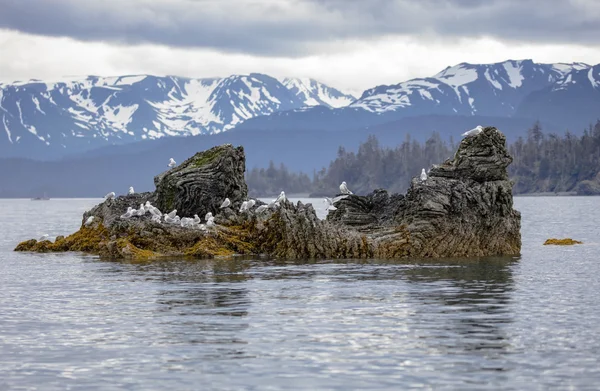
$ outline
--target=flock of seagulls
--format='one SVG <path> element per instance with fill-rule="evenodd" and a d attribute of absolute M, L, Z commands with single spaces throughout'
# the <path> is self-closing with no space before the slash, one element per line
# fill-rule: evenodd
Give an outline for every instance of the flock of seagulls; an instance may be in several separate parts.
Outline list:
<path fill-rule="evenodd" d="M 122 219 L 128 219 L 135 216 L 143 216 L 149 213 L 152 215 L 152 221 L 173 224 L 178 224 L 184 227 L 197 227 L 203 229 L 215 226 L 214 217 L 210 211 L 205 216 L 205 225 L 197 214 L 193 218 L 181 217 L 177 216 L 177 209 L 163 215 L 158 208 L 152 206 L 148 200 L 145 204 L 140 204 L 139 209 L 128 208 L 126 212 L 119 217 Z M 327 210 L 336 210 L 335 203 L 353 194 L 348 188 L 347 184 L 344 180 L 339 187 L 341 195 L 333 198 L 325 197 L 324 201 L 327 205 Z M 276 208 L 287 199 L 284 191 L 282 191 L 279 196 L 268 204 L 258 206 L 255 211 L 256 214 L 262 214 L 265 210 Z M 256 202 L 253 198 L 242 203 L 239 209 L 239 213 L 248 212 L 255 206 Z M 474 128 L 462 134 L 463 138 L 479 135 L 483 130 L 483 126 L 479 125 Z M 219 208 L 224 209 L 231 206 L 231 202 L 229 198 L 225 198 Z M 421 182 L 427 181 L 428 177 L 424 167 L 420 175 Z M 169 158 L 168 168 L 174 168 L 177 163 L 173 158 Z M 115 198 L 115 192 L 110 192 L 104 197 L 107 201 Z M 90 216 L 86 221 L 84 225 L 88 226 L 94 222 L 94 216 Z M 129 187 L 128 194 L 130 195 L 135 194 L 134 187 Z M 48 235 L 44 235 L 40 240 L 47 239 Z"/>

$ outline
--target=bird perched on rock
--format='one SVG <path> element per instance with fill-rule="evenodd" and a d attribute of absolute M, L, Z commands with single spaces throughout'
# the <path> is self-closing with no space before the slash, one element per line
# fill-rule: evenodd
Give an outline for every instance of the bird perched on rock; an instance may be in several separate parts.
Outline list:
<path fill-rule="evenodd" d="M 200 224 L 201 222 L 201 221 L 200 217 L 196 214 L 194 216 L 194 224 Z"/>
<path fill-rule="evenodd" d="M 207 219 L 206 226 L 207 227 L 211 227 L 215 226 L 214 219 L 215 218 L 211 215 L 209 219 Z"/>
<path fill-rule="evenodd" d="M 122 219 L 127 219 L 131 217 L 136 214 L 137 214 L 137 210 L 133 209 L 132 207 L 128 207 L 126 212 L 122 215 L 119 217 Z"/>
<path fill-rule="evenodd" d="M 161 217 L 159 215 L 153 214 L 151 220 L 152 221 L 160 224 L 161 222 Z"/>
<path fill-rule="evenodd" d="M 43 241 L 48 240 L 49 236 L 48 234 L 43 234 L 45 235 L 42 235 L 38 241 Z"/>
<path fill-rule="evenodd" d="M 230 202 L 229 198 L 225 198 L 225 199 L 221 205 L 220 208 L 221 209 L 229 207 L 231 204 L 231 200 Z"/>
<path fill-rule="evenodd" d="M 344 180 L 340 185 L 339 187 L 341 194 L 345 194 L 349 195 L 353 194 L 348 188 L 346 183 Z"/>
<path fill-rule="evenodd" d="M 348 195 L 343 195 L 341 196 L 335 197 L 333 198 L 325 197 L 324 202 L 328 204 L 328 210 L 337 210 L 337 208 L 333 205 L 342 199 L 344 199 L 348 197 Z"/>
<path fill-rule="evenodd" d="M 462 134 L 463 137 L 467 137 L 474 136 L 482 132 L 483 131 L 483 127 L 480 125 L 479 125 L 474 128 Z"/>
<path fill-rule="evenodd" d="M 175 218 L 176 214 L 177 214 L 177 210 L 175 208 L 174 210 L 168 213 L 167 216 L 172 219 Z"/>
<path fill-rule="evenodd" d="M 207 221 L 214 218 L 211 212 L 208 212 L 205 216 L 205 220 Z"/>
<path fill-rule="evenodd" d="M 256 204 L 256 200 L 252 199 L 251 199 L 247 201 L 247 208 L 245 209 L 249 210 Z"/>
<path fill-rule="evenodd" d="M 91 216 L 85 221 L 84 225 L 87 226 L 91 225 L 92 224 L 94 220 L 94 216 Z"/>
<path fill-rule="evenodd" d="M 111 192 L 107 194 L 106 194 L 104 198 L 107 200 L 113 199 L 115 196 L 115 192 Z"/>
<path fill-rule="evenodd" d="M 256 208 L 255 213 L 259 214 L 265 211 L 268 207 L 267 205 L 260 205 L 260 206 Z"/>
<path fill-rule="evenodd" d="M 134 189 L 133 187 L 129 187 L 128 194 L 131 195 L 135 193 Z"/>
<path fill-rule="evenodd" d="M 423 168 L 421 172 L 420 177 L 421 181 L 426 181 L 427 179 L 427 174 L 424 168 Z"/>
<path fill-rule="evenodd" d="M 241 205 L 239 211 L 240 213 L 246 211 L 248 208 L 248 201 L 244 201 Z"/>
<path fill-rule="evenodd" d="M 275 203 L 278 203 L 286 201 L 286 196 L 284 191 L 281 191 L 280 195 L 279 195 L 275 201 Z"/>
<path fill-rule="evenodd" d="M 170 158 L 170 160 L 168 164 L 168 167 L 171 168 L 175 167 L 176 165 L 176 163 L 174 159 L 172 158 Z"/>

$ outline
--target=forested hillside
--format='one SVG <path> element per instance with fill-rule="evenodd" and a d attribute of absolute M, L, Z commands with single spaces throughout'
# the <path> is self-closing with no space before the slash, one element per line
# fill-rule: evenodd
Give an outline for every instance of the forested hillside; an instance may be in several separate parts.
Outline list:
<path fill-rule="evenodd" d="M 284 189 L 288 194 L 299 193 L 310 193 L 316 196 L 336 194 L 340 182 L 346 181 L 351 190 L 359 194 L 365 194 L 377 188 L 385 188 L 392 192 L 404 192 L 408 188 L 411 178 L 419 175 L 422 168 L 428 169 L 432 164 L 441 163 L 453 155 L 458 145 L 452 140 L 445 142 L 439 134 L 435 133 L 423 143 L 407 138 L 403 143 L 394 148 L 385 148 L 380 146 L 376 137 L 371 136 L 359 147 L 357 152 L 347 151 L 343 147 L 338 148 L 337 156 L 327 167 L 309 176 L 303 173 L 292 173 L 283 165 L 277 167 L 272 163 L 268 169 L 251 169 L 247 175 L 248 185 L 252 195 L 273 195 Z M 526 139 L 522 137 L 508 146 L 514 160 L 509 167 L 509 173 L 515 184 L 514 189 L 515 194 L 546 192 L 576 192 L 583 195 L 600 194 L 600 120 L 583 132 L 583 136 L 576 136 L 569 132 L 559 135 L 553 133 L 545 134 L 538 121 L 528 130 Z"/>

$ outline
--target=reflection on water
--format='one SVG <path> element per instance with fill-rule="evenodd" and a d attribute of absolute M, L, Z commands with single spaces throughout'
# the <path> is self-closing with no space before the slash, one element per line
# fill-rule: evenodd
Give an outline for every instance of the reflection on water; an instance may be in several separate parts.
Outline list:
<path fill-rule="evenodd" d="M 154 262 L 111 262 L 74 254 L 31 255 L 10 252 L 12 245 L 33 229 L 15 221 L 38 212 L 23 201 L 0 202 L 0 215 L 11 228 L 0 240 L 0 389 L 13 387 L 55 389 L 75 388 L 188 389 L 261 389 L 516 389 L 593 389 L 600 378 L 600 343 L 596 332 L 600 317 L 600 303 L 595 299 L 600 286 L 600 265 L 593 243 L 600 213 L 589 199 L 581 201 L 592 221 L 582 220 L 582 213 L 573 213 L 573 221 L 543 219 L 536 211 L 552 209 L 538 200 L 519 200 L 524 220 L 524 246 L 522 258 L 499 258 L 396 261 L 355 260 L 341 261 L 282 261 L 243 259 L 203 261 L 169 260 Z M 55 208 L 57 213 L 44 212 L 47 219 L 57 219 L 38 229 L 62 235 L 80 224 L 63 216 L 88 207 L 73 200 L 67 204 L 49 202 L 44 208 Z M 560 228 L 591 245 L 569 248 L 544 248 L 538 239 Z"/>

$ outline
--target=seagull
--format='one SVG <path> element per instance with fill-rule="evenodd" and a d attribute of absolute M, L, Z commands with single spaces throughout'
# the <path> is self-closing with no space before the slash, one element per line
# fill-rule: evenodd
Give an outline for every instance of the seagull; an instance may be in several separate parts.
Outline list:
<path fill-rule="evenodd" d="M 131 217 L 138 212 L 134 209 L 132 207 L 128 207 L 127 212 L 120 216 L 121 219 L 127 219 Z"/>
<path fill-rule="evenodd" d="M 212 227 L 216 224 L 214 222 L 214 218 L 212 215 L 208 220 L 207 218 L 206 227 Z"/>
<path fill-rule="evenodd" d="M 113 199 L 115 196 L 115 192 L 111 192 L 105 195 L 107 196 L 103 197 L 107 200 Z"/>
<path fill-rule="evenodd" d="M 161 223 L 161 217 L 158 215 L 154 214 L 151 219 L 151 221 L 158 223 Z"/>
<path fill-rule="evenodd" d="M 194 218 L 193 220 L 195 224 L 197 224 L 201 223 L 201 221 L 200 217 L 196 214 L 195 213 Z"/>
<path fill-rule="evenodd" d="M 43 234 L 45 235 L 42 235 L 38 241 L 43 241 L 48 240 L 49 236 L 48 234 Z"/>
<path fill-rule="evenodd" d="M 128 194 L 131 195 L 135 193 L 134 189 L 131 185 L 131 187 L 129 187 Z"/>
<path fill-rule="evenodd" d="M 325 197 L 324 202 L 326 202 L 328 205 L 328 210 L 337 210 L 337 208 L 333 205 L 342 199 L 344 199 L 348 197 L 348 195 L 343 195 L 341 196 L 335 197 L 333 198 Z"/>
<path fill-rule="evenodd" d="M 258 207 L 257 207 L 255 211 L 256 214 L 259 214 L 266 210 L 269 207 L 266 205 L 262 205 Z"/>
<path fill-rule="evenodd" d="M 241 205 L 240 209 L 239 210 L 240 213 L 246 211 L 248 208 L 248 201 L 244 201 Z"/>
<path fill-rule="evenodd" d="M 463 137 L 467 137 L 474 136 L 482 132 L 483 131 L 483 127 L 480 125 L 479 125 L 474 128 L 462 134 Z"/>
<path fill-rule="evenodd" d="M 339 187 L 341 194 L 345 194 L 349 195 L 353 194 L 348 188 L 346 183 L 344 180 L 340 185 Z"/>
<path fill-rule="evenodd" d="M 146 210 L 143 204 L 140 204 L 140 206 L 136 213 L 137 216 L 144 216 L 146 212 Z"/>
<path fill-rule="evenodd" d="M 181 227 L 185 227 L 192 226 L 194 223 L 194 219 L 185 217 L 180 220 Z"/>
<path fill-rule="evenodd" d="M 229 199 L 230 198 L 225 198 L 225 199 L 221 205 L 220 208 L 221 209 L 225 208 L 230 206 L 231 202 Z"/>
<path fill-rule="evenodd" d="M 281 191 L 280 195 L 277 198 L 274 203 L 278 203 L 286 201 L 286 196 L 284 191 Z"/>
<path fill-rule="evenodd" d="M 178 224 L 180 223 L 180 219 L 179 216 L 176 216 L 172 218 L 168 216 L 170 215 L 165 215 L 164 218 L 165 222 L 172 224 Z"/>
<path fill-rule="evenodd" d="M 84 225 L 87 226 L 91 225 L 94 219 L 94 216 L 90 216 L 85 222 Z"/>
<path fill-rule="evenodd" d="M 177 211 L 175 208 L 174 210 L 167 214 L 168 217 L 172 219 L 175 218 Z"/>
<path fill-rule="evenodd" d="M 214 218 L 211 212 L 208 212 L 205 216 L 205 220 L 207 221 Z"/>
<path fill-rule="evenodd" d="M 168 164 L 168 167 L 171 168 L 175 167 L 176 165 L 176 163 L 174 159 L 172 158 L 170 158 L 170 160 Z"/>
<path fill-rule="evenodd" d="M 250 210 L 256 203 L 257 202 L 253 199 L 251 199 L 247 201 L 247 208 L 245 209 Z"/>
<path fill-rule="evenodd" d="M 152 217 L 156 216 L 160 218 L 162 217 L 162 214 L 159 209 L 155 207 L 150 205 L 151 206 L 147 206 L 146 209 L 150 208 L 149 209 L 150 213 L 154 216 Z"/>
<path fill-rule="evenodd" d="M 427 172 L 426 174 L 424 167 L 421 172 L 420 177 L 421 181 L 426 181 L 428 176 L 427 177 Z"/>

